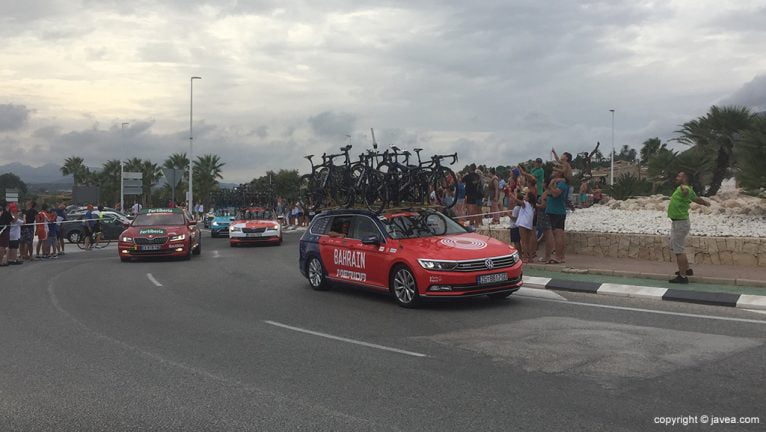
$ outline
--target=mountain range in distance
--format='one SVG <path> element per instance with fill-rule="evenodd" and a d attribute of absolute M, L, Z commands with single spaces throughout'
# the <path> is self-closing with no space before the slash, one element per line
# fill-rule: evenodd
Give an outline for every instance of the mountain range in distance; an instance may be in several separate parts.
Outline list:
<path fill-rule="evenodd" d="M 60 169 L 62 166 L 50 163 L 37 167 L 31 166 L 16 162 L 0 165 L 0 174 L 8 173 L 12 173 L 18 176 L 25 184 L 34 184 L 47 183 L 52 184 L 72 184 L 72 176 L 62 176 Z"/>

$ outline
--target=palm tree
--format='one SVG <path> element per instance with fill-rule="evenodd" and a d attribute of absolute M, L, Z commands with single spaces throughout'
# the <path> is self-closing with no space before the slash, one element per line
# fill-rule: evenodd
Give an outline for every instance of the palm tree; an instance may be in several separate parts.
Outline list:
<path fill-rule="evenodd" d="M 755 116 L 745 107 L 728 106 L 720 107 L 712 106 L 709 112 L 704 116 L 683 124 L 681 130 L 676 132 L 682 135 L 676 140 L 682 143 L 698 147 L 707 152 L 715 154 L 715 162 L 709 188 L 705 194 L 709 196 L 717 193 L 723 180 L 728 176 L 730 168 L 735 167 L 734 152 L 735 143 L 741 134 L 752 126 Z"/>
<path fill-rule="evenodd" d="M 188 185 L 188 172 L 189 160 L 186 153 L 173 153 L 163 162 L 163 168 L 182 170 L 184 173 L 181 180 L 175 189 L 175 196 L 180 197 L 185 196 Z M 171 196 L 173 188 L 170 185 L 166 185 L 166 195 Z"/>
<path fill-rule="evenodd" d="M 120 176 L 121 172 L 120 165 L 121 161 L 113 159 L 104 163 L 98 177 L 98 183 L 101 187 L 101 194 L 102 200 L 107 202 L 108 205 L 119 201 L 120 183 L 121 185 Z"/>
<path fill-rule="evenodd" d="M 146 206 L 151 196 L 151 188 L 159 182 L 163 175 L 161 168 L 158 164 L 153 163 L 149 160 L 144 160 L 141 165 L 142 178 L 143 182 L 143 190 L 144 196 L 143 201 Z"/>
<path fill-rule="evenodd" d="M 222 179 L 222 167 L 226 164 L 220 161 L 219 155 L 210 154 L 206 154 L 198 157 L 193 163 L 194 167 L 194 190 L 207 207 L 210 193 L 217 188 L 219 179 Z"/>
<path fill-rule="evenodd" d="M 738 163 L 736 175 L 738 181 L 742 188 L 749 192 L 754 193 L 761 191 L 766 183 L 766 170 L 763 169 L 763 162 L 766 158 L 766 115 L 759 115 L 755 120 L 753 125 L 750 130 L 744 132 L 735 149 Z"/>
<path fill-rule="evenodd" d="M 661 149 L 667 148 L 667 144 L 662 144 L 660 139 L 657 137 L 645 140 L 642 146 L 640 152 L 640 160 L 645 164 L 650 160 L 652 156 L 656 155 Z"/>
<path fill-rule="evenodd" d="M 89 170 L 84 164 L 84 159 L 76 156 L 72 156 L 65 159 L 64 165 L 60 169 L 63 176 L 73 175 L 73 182 L 74 186 L 83 185 Z"/>

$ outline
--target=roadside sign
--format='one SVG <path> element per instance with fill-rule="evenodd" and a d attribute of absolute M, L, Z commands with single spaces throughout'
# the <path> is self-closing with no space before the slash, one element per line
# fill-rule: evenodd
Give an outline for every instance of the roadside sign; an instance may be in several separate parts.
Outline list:
<path fill-rule="evenodd" d="M 123 172 L 123 195 L 139 195 L 143 194 L 143 174 L 140 172 Z"/>
<path fill-rule="evenodd" d="M 162 168 L 162 171 L 167 184 L 172 187 L 178 185 L 182 179 L 185 172 L 185 170 L 176 169 L 170 168 Z"/>
<path fill-rule="evenodd" d="M 9 202 L 18 202 L 19 200 L 19 194 L 17 190 L 15 189 L 6 189 L 5 191 L 6 201 Z"/>

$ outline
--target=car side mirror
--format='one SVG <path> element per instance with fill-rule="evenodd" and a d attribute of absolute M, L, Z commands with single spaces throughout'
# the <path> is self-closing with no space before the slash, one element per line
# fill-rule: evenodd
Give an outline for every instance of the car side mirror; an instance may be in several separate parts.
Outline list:
<path fill-rule="evenodd" d="M 362 244 L 369 245 L 374 245 L 376 246 L 381 244 L 381 239 L 376 235 L 372 235 L 365 237 L 361 240 Z"/>

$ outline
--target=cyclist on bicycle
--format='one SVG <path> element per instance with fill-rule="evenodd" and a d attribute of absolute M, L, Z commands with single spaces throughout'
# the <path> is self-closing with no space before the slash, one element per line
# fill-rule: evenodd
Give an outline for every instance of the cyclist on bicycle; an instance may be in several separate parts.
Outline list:
<path fill-rule="evenodd" d="M 100 235 L 102 232 L 103 223 L 104 217 L 104 208 L 101 204 L 97 207 L 98 211 L 97 218 L 95 222 L 94 231 L 95 236 L 96 235 L 97 239 L 100 239 Z"/>
<path fill-rule="evenodd" d="M 93 236 L 96 222 L 93 213 L 93 204 L 88 204 L 86 212 L 82 219 L 83 233 L 83 237 L 85 245 L 87 250 L 90 250 L 91 246 L 93 242 Z"/>

